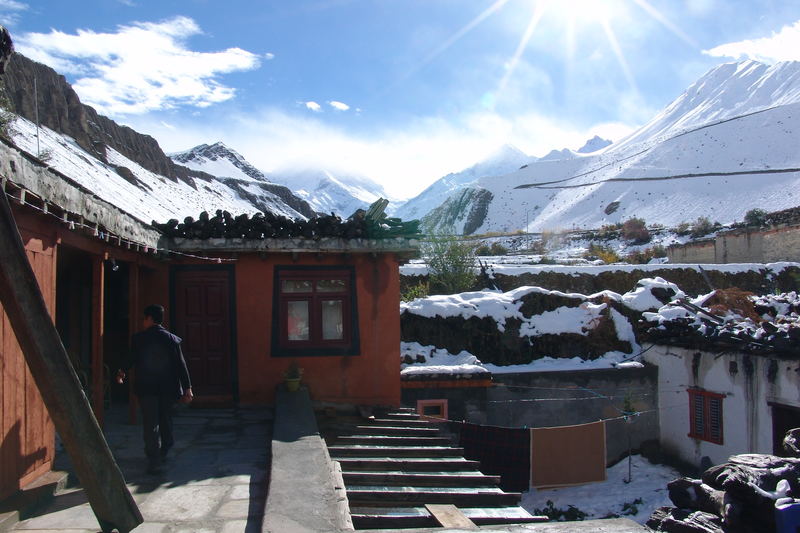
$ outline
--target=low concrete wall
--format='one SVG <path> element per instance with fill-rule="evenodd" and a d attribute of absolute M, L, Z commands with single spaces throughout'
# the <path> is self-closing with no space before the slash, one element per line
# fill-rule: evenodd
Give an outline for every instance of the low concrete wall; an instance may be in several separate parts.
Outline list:
<path fill-rule="evenodd" d="M 494 375 L 494 386 L 485 389 L 457 388 L 402 389 L 403 405 L 415 407 L 418 399 L 448 399 L 448 419 L 508 427 L 550 427 L 580 424 L 620 417 L 627 396 L 634 411 L 643 412 L 627 423 L 623 420 L 607 421 L 607 462 L 612 463 L 627 455 L 629 431 L 633 448 L 638 449 L 644 442 L 659 440 L 658 402 L 657 395 L 658 369 L 652 365 L 642 368 L 544 372 Z"/>
<path fill-rule="evenodd" d="M 708 263 L 715 264 L 756 262 L 763 263 L 786 261 L 800 261 L 800 226 L 794 225 L 763 229 L 745 229 L 723 233 L 712 239 L 671 246 L 666 250 L 671 263 Z"/>

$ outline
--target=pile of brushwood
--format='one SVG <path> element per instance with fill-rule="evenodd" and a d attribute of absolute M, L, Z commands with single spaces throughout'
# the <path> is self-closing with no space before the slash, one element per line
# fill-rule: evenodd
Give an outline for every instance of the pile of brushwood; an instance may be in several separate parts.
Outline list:
<path fill-rule="evenodd" d="M 344 221 L 334 214 L 316 216 L 307 220 L 293 219 L 269 212 L 257 213 L 251 216 L 243 214 L 234 217 L 228 211 L 217 210 L 214 217 L 204 210 L 197 219 L 188 216 L 181 223 L 176 219 L 172 219 L 165 223 L 152 222 L 152 225 L 167 237 L 192 239 L 224 238 L 229 239 L 275 239 L 295 238 L 318 239 L 328 238 L 361 239 L 411 238 L 419 235 L 419 220 L 414 220 L 405 222 L 397 218 L 387 217 L 384 211 L 388 204 L 388 200 L 380 199 L 367 210 L 360 209 Z"/>
<path fill-rule="evenodd" d="M 645 334 L 646 340 L 652 342 L 677 345 L 699 349 L 718 350 L 722 348 L 763 355 L 773 354 L 794 357 L 800 355 L 800 297 L 794 292 L 772 295 L 758 296 L 736 289 L 716 290 L 701 301 L 690 302 L 686 299 L 675 300 L 668 305 L 674 309 L 663 308 L 657 313 L 644 313 L 644 318 L 650 325 Z"/>
<path fill-rule="evenodd" d="M 792 495 L 800 495 L 800 450 L 798 446 L 799 428 L 788 432 L 783 444 L 785 451 L 793 457 L 755 454 L 733 455 L 727 462 L 710 468 L 703 473 L 700 479 L 680 478 L 668 483 L 669 496 L 675 507 L 662 507 L 655 510 L 646 524 L 651 530 L 676 533 L 768 533 L 776 531 L 775 509 L 796 503 Z"/>

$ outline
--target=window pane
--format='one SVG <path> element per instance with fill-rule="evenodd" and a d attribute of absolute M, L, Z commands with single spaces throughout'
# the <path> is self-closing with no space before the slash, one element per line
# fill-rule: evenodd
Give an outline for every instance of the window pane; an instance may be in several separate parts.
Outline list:
<path fill-rule="evenodd" d="M 307 301 L 289 301 L 288 304 L 288 341 L 302 341 L 309 340 L 309 307 Z"/>
<path fill-rule="evenodd" d="M 322 336 L 323 340 L 341 340 L 344 338 L 343 331 L 343 302 L 339 300 L 324 300 L 322 303 Z"/>
<path fill-rule="evenodd" d="M 704 400 L 702 396 L 698 394 L 693 394 L 691 395 L 693 410 L 693 434 L 699 436 L 704 436 Z"/>
<path fill-rule="evenodd" d="M 310 293 L 312 290 L 312 282 L 309 280 L 282 280 L 281 291 L 284 293 Z"/>
<path fill-rule="evenodd" d="M 319 280 L 317 283 L 317 288 L 318 292 L 343 292 L 346 288 L 346 284 L 345 280 L 341 279 L 328 279 L 324 280 Z"/>
<path fill-rule="evenodd" d="M 709 427 L 711 441 L 712 440 L 717 442 L 722 440 L 721 428 L 722 426 L 722 403 L 721 399 L 715 398 L 709 398 Z"/>

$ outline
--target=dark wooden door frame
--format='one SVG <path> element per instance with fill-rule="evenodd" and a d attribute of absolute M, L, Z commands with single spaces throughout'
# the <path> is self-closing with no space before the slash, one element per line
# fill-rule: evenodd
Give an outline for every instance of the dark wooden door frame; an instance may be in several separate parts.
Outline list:
<path fill-rule="evenodd" d="M 228 273 L 229 295 L 229 303 L 230 351 L 231 390 L 234 404 L 238 404 L 239 398 L 238 355 L 237 349 L 238 327 L 236 313 L 236 281 L 234 265 L 172 265 L 169 272 L 169 306 L 170 326 L 174 329 L 176 322 L 176 280 L 179 273 L 184 272 L 224 272 Z"/>

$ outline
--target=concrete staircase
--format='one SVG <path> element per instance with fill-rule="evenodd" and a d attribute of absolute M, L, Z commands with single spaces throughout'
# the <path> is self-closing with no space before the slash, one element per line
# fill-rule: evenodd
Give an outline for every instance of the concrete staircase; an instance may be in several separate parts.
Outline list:
<path fill-rule="evenodd" d="M 521 497 L 520 493 L 507 493 L 496 486 L 501 478 L 480 473 L 478 462 L 463 459 L 463 449 L 450 446 L 449 439 L 441 437 L 434 424 L 422 419 L 410 409 L 402 409 L 370 420 L 370 424 L 355 426 L 352 435 L 338 437 L 335 443 L 328 447 L 331 458 L 340 463 L 349 501 L 352 520 L 356 529 L 397 529 L 419 527 L 437 527 L 438 523 L 425 507 L 426 504 L 452 504 L 477 525 L 541 522 L 547 518 L 533 516 L 518 505 Z"/>

